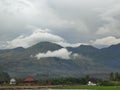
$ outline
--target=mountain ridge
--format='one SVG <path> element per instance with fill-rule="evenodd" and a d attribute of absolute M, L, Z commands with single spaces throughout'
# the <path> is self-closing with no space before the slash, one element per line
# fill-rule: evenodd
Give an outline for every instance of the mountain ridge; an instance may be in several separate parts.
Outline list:
<path fill-rule="evenodd" d="M 46 57 L 39 60 L 36 58 L 34 56 L 39 53 L 45 53 L 48 51 L 55 51 L 63 48 L 65 48 L 57 44 L 49 42 L 40 42 L 28 48 L 24 48 L 20 47 L 14 49 L 6 50 L 0 50 L 0 65 L 3 69 L 3 71 L 5 71 L 9 73 L 12 77 L 23 77 L 28 75 L 37 76 L 35 75 L 40 75 L 42 79 L 42 77 L 46 78 L 65 77 L 79 77 L 83 75 L 92 74 L 90 75 L 97 73 L 95 74 L 104 73 L 109 73 L 113 71 L 119 71 L 120 65 L 120 59 L 119 61 L 120 55 L 119 57 L 120 51 L 120 44 L 115 45 L 111 45 L 111 46 L 107 48 L 99 49 L 89 45 L 82 45 L 78 47 L 67 47 L 66 49 L 70 52 L 72 52 L 71 56 L 70 54 L 70 59 L 68 60 L 63 59 L 54 57 Z M 114 51 L 118 50 L 117 51 L 117 52 Z M 30 56 L 33 55 L 33 57 Z"/>

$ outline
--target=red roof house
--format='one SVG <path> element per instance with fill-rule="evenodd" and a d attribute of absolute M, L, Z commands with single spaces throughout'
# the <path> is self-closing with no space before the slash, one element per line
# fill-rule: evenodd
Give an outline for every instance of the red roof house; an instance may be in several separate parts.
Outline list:
<path fill-rule="evenodd" d="M 33 77 L 29 76 L 30 77 L 25 78 L 24 82 L 29 85 L 31 85 L 35 83 L 35 81 Z"/>
<path fill-rule="evenodd" d="M 34 77 L 27 77 L 27 79 L 26 77 L 24 81 L 27 82 L 32 82 L 36 81 L 32 78 Z"/>

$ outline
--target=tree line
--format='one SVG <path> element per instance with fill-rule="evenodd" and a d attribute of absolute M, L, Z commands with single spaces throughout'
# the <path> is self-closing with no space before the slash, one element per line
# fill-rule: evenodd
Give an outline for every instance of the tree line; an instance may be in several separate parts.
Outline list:
<path fill-rule="evenodd" d="M 0 84 L 7 83 L 9 83 L 10 77 L 8 73 L 1 71 L 0 72 Z"/>
<path fill-rule="evenodd" d="M 109 78 L 111 81 L 120 81 L 120 73 L 116 72 L 111 72 Z"/>
<path fill-rule="evenodd" d="M 87 75 L 83 77 L 78 77 L 80 78 L 76 77 L 67 77 L 69 78 L 63 77 L 64 78 L 60 77 L 62 78 L 56 78 L 44 79 L 46 80 L 42 79 L 36 79 L 36 84 L 43 85 L 88 85 L 86 84 L 90 81 L 97 84 L 98 85 L 109 86 L 113 85 L 117 86 L 120 85 L 120 73 L 116 72 L 111 72 L 108 77 L 109 77 L 109 78 L 105 80 L 98 78 L 100 79 L 92 77 L 91 77 L 88 75 Z M 5 72 L 1 72 L 0 70 L 0 84 L 4 84 L 5 83 L 9 84 L 10 78 L 9 74 Z M 17 84 L 22 83 L 23 83 L 23 79 L 16 78 Z"/>

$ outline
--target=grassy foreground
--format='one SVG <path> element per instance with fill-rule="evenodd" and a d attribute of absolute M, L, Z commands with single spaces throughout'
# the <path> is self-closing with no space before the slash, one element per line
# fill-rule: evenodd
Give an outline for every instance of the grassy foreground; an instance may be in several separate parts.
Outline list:
<path fill-rule="evenodd" d="M 0 90 L 19 90 L 17 89 L 24 90 L 25 89 L 30 90 L 28 89 L 33 90 L 38 90 L 40 89 L 43 90 L 41 89 L 50 90 L 48 89 L 53 90 L 120 90 L 120 86 L 0 86 Z"/>
<path fill-rule="evenodd" d="M 64 86 L 62 87 L 57 87 L 60 89 L 84 89 L 97 90 L 120 90 L 120 86 Z"/>

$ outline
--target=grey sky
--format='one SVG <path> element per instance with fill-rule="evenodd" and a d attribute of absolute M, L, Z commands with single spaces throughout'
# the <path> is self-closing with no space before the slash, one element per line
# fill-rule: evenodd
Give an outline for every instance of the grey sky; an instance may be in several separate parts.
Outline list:
<path fill-rule="evenodd" d="M 120 1 L 118 0 L 0 0 L 0 44 L 1 42 L 0 48 L 10 48 L 20 46 L 27 47 L 44 40 L 47 41 L 51 41 L 59 43 L 63 43 L 63 42 L 68 45 L 68 44 L 73 43 L 73 44 L 77 43 L 82 43 L 91 44 L 96 46 L 103 45 L 101 46 L 120 43 L 120 30 L 119 32 L 120 26 Z M 35 36 L 36 30 L 38 34 L 38 36 L 39 37 Z M 40 37 L 39 34 L 42 36 L 42 35 L 46 35 L 46 37 Z M 56 38 L 57 37 L 56 41 L 54 38 Z M 27 43 L 23 43 L 23 41 L 25 42 Z M 19 41 L 19 46 L 18 44 Z"/>

